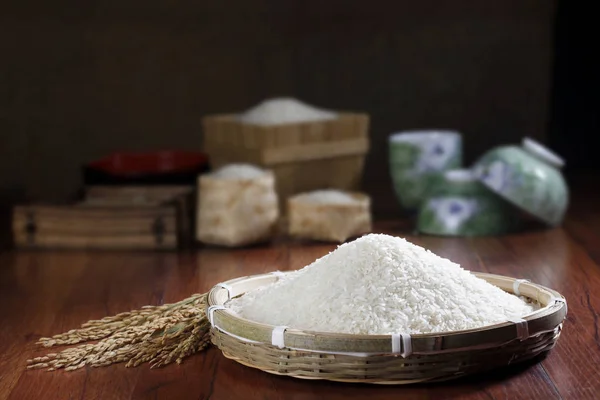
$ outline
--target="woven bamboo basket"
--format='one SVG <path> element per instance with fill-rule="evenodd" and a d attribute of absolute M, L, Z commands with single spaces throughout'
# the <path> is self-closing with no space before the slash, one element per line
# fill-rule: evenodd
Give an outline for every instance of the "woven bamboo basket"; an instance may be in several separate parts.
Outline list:
<path fill-rule="evenodd" d="M 411 335 L 359 335 L 313 332 L 272 326 L 243 319 L 225 307 L 225 303 L 231 298 L 278 280 L 282 273 L 278 272 L 235 279 L 215 286 L 208 294 L 208 315 L 212 325 L 211 334 L 212 341 L 227 357 L 245 365 L 275 374 L 307 379 L 321 379 L 344 382 L 355 382 L 381 384 L 404 384 L 447 380 L 531 359 L 552 349 L 559 337 L 567 310 L 566 300 L 556 291 L 522 280 L 490 274 L 479 273 L 475 275 L 510 293 L 519 294 L 540 303 L 543 307 L 517 321 L 502 323 L 478 329 L 442 333 Z"/>
<path fill-rule="evenodd" d="M 285 200 L 291 195 L 316 189 L 331 188 L 346 190 L 358 190 L 361 182 L 365 157 L 369 147 L 368 129 L 369 123 L 369 115 L 360 113 L 340 113 L 337 118 L 332 120 L 265 126 L 240 123 L 235 115 L 229 114 L 208 116 L 203 119 L 204 133 L 204 149 L 209 156 L 213 167 L 217 168 L 230 163 L 241 162 L 259 165 L 274 171 L 281 205 L 285 205 Z"/>
<path fill-rule="evenodd" d="M 232 247 L 242 246 L 266 241 L 270 239 L 274 233 L 279 215 L 278 200 L 275 188 L 275 180 L 271 171 L 266 171 L 264 175 L 251 179 L 218 179 L 209 174 L 203 174 L 198 177 L 198 196 L 196 234 L 196 239 L 202 243 Z"/>
<path fill-rule="evenodd" d="M 370 208 L 370 197 L 362 193 L 348 193 L 356 202 L 340 204 L 330 203 L 316 203 L 305 199 L 300 195 L 290 197 L 287 202 L 288 212 L 288 232 L 291 237 L 324 241 L 343 242 L 351 237 L 370 232 L 372 228 Z"/>

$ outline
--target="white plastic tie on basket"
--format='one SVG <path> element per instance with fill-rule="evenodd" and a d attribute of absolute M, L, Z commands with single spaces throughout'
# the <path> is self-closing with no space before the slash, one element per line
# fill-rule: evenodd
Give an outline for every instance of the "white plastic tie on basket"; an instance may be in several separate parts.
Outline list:
<path fill-rule="evenodd" d="M 522 341 L 528 339 L 529 337 L 529 331 L 528 324 L 527 320 L 520 318 L 515 318 L 513 319 L 509 319 L 509 321 L 515 324 L 517 333 L 517 337 Z"/>
<path fill-rule="evenodd" d="M 229 285 L 225 283 L 218 283 L 216 286 L 224 289 L 227 290 L 228 294 L 228 299 L 230 300 L 233 296 L 233 288 Z"/>
<path fill-rule="evenodd" d="M 392 347 L 392 353 L 401 355 L 404 359 L 412 354 L 412 343 L 410 334 L 399 334 L 395 333 L 391 335 Z"/>
<path fill-rule="evenodd" d="M 285 347 L 285 342 L 284 335 L 285 331 L 287 328 L 287 326 L 276 326 L 272 331 L 272 339 L 271 341 L 273 346 L 275 346 L 281 349 Z"/>
<path fill-rule="evenodd" d="M 530 282 L 529 280 L 525 279 L 516 279 L 513 283 L 513 292 L 515 295 L 520 296 L 521 294 L 519 288 L 522 283 L 526 283 Z"/>
<path fill-rule="evenodd" d="M 565 307 L 565 316 L 568 312 L 568 308 L 567 304 L 566 299 L 557 297 L 553 297 L 551 300 L 551 302 L 558 303 L 563 303 Z"/>
<path fill-rule="evenodd" d="M 211 325 L 211 326 L 215 327 L 214 322 L 214 312 L 217 310 L 222 310 L 226 309 L 226 307 L 222 305 L 213 305 L 208 307 L 207 313 L 208 319 Z"/>
<path fill-rule="evenodd" d="M 280 279 L 281 278 L 285 276 L 285 273 L 281 271 L 277 270 L 278 271 L 274 271 L 270 273 Z"/>

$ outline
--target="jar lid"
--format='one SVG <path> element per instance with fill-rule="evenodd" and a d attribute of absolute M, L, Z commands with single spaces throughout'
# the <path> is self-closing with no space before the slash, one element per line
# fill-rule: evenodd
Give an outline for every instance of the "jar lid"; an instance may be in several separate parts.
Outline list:
<path fill-rule="evenodd" d="M 565 164 L 565 162 L 562 158 L 540 143 L 530 138 L 526 137 L 522 140 L 522 145 L 525 150 L 539 159 L 549 164 L 558 168 L 562 168 Z"/>

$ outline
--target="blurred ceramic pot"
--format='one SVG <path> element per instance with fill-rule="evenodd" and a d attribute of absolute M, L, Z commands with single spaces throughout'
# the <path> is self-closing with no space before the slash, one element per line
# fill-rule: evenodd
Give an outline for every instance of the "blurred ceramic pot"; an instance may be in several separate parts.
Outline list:
<path fill-rule="evenodd" d="M 395 193 L 402 207 L 409 210 L 414 210 L 418 208 L 425 197 L 428 189 L 433 185 L 442 172 L 450 169 L 459 168 L 462 164 L 462 139 L 460 133 L 453 131 L 429 130 L 399 132 L 389 136 L 389 165 Z"/>
<path fill-rule="evenodd" d="M 541 144 L 529 138 L 524 138 L 521 146 L 512 145 L 495 148 L 485 154 L 474 164 L 473 169 L 478 179 L 488 188 L 511 203 L 543 222 L 551 226 L 558 226 L 562 221 L 569 203 L 569 193 L 567 184 L 561 172 L 564 163 L 563 159 Z"/>
<path fill-rule="evenodd" d="M 427 199 L 423 203 L 419 213 L 417 227 L 420 232 L 433 235 L 454 236 L 480 236 L 499 235 L 513 231 L 518 227 L 519 219 L 519 212 L 510 204 L 492 192 L 479 182 L 474 173 L 467 169 L 459 169 L 445 172 L 434 187 L 429 190 Z"/>

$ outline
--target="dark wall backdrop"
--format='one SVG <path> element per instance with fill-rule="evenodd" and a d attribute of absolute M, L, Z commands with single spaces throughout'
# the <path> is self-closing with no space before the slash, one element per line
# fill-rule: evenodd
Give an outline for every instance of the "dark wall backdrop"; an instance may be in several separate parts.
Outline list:
<path fill-rule="evenodd" d="M 597 153 L 600 146 L 600 61 L 596 54 L 598 38 L 598 30 L 596 18 L 589 5 L 565 0 L 560 2 L 557 13 L 555 35 L 554 80 L 549 135 L 549 142 L 566 158 L 568 170 L 600 170 L 600 158 Z M 594 182 L 597 186 L 600 182 Z"/>
<path fill-rule="evenodd" d="M 365 188 L 375 195 L 375 204 L 389 204 L 392 196 L 387 169 L 386 136 L 396 130 L 433 127 L 458 129 L 465 134 L 467 162 L 494 145 L 519 141 L 524 134 L 544 140 L 549 118 L 555 0 L 451 1 L 310 1 L 246 0 L 224 1 L 179 0 L 114 0 L 76 1 L 11 0 L 0 13 L 0 196 L 4 202 L 19 199 L 58 201 L 68 198 L 79 188 L 81 163 L 116 150 L 137 150 L 167 148 L 201 149 L 201 115 L 246 109 L 266 97 L 288 94 L 322 107 L 368 111 L 372 117 L 372 148 L 365 171 Z"/>

